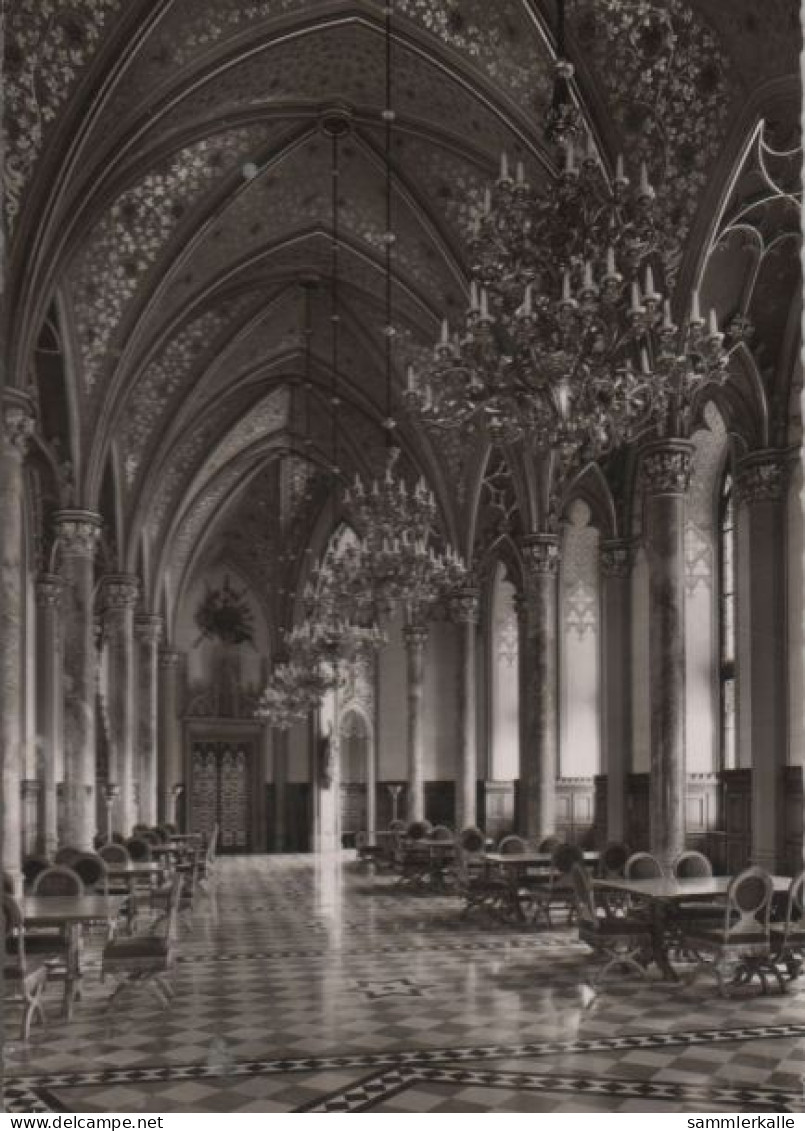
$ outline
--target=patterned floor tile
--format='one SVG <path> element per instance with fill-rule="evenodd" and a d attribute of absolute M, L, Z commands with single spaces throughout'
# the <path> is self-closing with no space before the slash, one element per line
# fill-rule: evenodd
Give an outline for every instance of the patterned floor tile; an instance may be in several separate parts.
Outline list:
<path fill-rule="evenodd" d="M 35 1032 L 28 1046 L 12 1043 L 5 1048 L 8 1110 L 117 1111 L 493 1111 L 635 1111 L 758 1110 L 802 1110 L 805 1051 L 805 993 L 797 982 L 788 995 L 760 996 L 754 988 L 734 999 L 721 999 L 706 979 L 675 984 L 619 978 L 592 990 L 588 950 L 564 924 L 549 931 L 458 918 L 459 903 L 452 895 L 417 895 L 400 890 L 391 876 L 369 876 L 348 860 L 316 861 L 312 856 L 221 859 L 216 882 L 194 912 L 192 928 L 183 933 L 174 983 L 177 995 L 169 1012 L 144 994 L 109 1014 L 105 1009 L 109 988 L 98 983 L 98 937 L 88 942 L 84 999 L 70 1024 L 58 1018 L 58 988 L 48 992 L 49 1025 Z M 707 1028 L 690 1022 L 706 1014 Z"/>

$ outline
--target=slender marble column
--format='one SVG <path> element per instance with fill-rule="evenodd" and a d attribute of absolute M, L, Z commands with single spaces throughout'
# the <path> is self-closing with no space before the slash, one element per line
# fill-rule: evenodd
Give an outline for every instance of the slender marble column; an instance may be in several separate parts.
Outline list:
<path fill-rule="evenodd" d="M 607 779 L 607 838 L 613 841 L 623 841 L 625 834 L 626 793 L 627 777 L 632 762 L 631 689 L 631 580 L 633 564 L 633 552 L 629 543 L 617 540 L 602 542 L 600 553 L 602 623 L 603 729 L 605 764 Z"/>
<path fill-rule="evenodd" d="M 139 821 L 151 827 L 157 823 L 158 796 L 158 723 L 157 714 L 158 692 L 158 647 L 162 633 L 162 617 L 144 614 L 134 618 L 134 628 L 137 645 L 137 757 L 135 761 L 140 783 L 139 808 Z"/>
<path fill-rule="evenodd" d="M 61 575 L 65 583 L 63 595 L 64 729 L 65 758 L 64 775 L 64 835 L 68 846 L 91 849 L 96 825 L 95 785 L 96 781 L 96 729 L 95 706 L 97 661 L 94 640 L 93 605 L 93 562 L 101 526 L 101 517 L 93 512 L 79 510 L 58 511 L 55 517 L 61 561 Z"/>
<path fill-rule="evenodd" d="M 476 637 L 479 614 L 480 594 L 476 588 L 465 588 L 452 594 L 450 598 L 450 613 L 460 632 L 459 675 L 459 703 L 460 719 L 459 752 L 460 762 L 457 775 L 457 788 L 456 825 L 457 830 L 473 826 L 477 823 L 477 701 Z"/>
<path fill-rule="evenodd" d="M 22 526 L 23 488 L 23 464 L 28 441 L 34 427 L 35 418 L 30 400 L 19 391 L 8 389 L 2 393 L 0 424 L 0 761 L 2 765 L 2 865 L 13 881 L 17 891 L 21 890 L 21 862 L 22 828 L 21 785 L 23 776 L 22 723 L 22 695 L 21 678 L 24 667 L 23 607 L 24 603 Z"/>
<path fill-rule="evenodd" d="M 40 784 L 39 799 L 40 807 L 36 851 L 51 859 L 58 847 L 57 760 L 61 757 L 63 745 L 61 703 L 62 693 L 62 655 L 61 608 L 63 584 L 59 575 L 43 574 L 36 581 L 37 621 L 36 717 L 37 743 L 37 772 Z"/>
<path fill-rule="evenodd" d="M 662 440 L 644 448 L 641 467 L 645 498 L 645 532 L 649 577 L 649 681 L 651 754 L 649 803 L 651 850 L 668 869 L 685 844 L 686 739 L 685 606 L 684 540 L 688 489 L 692 462 L 692 444 L 681 440 Z"/>
<path fill-rule="evenodd" d="M 407 663 L 407 704 L 408 708 L 407 727 L 408 751 L 408 821 L 421 820 L 424 816 L 424 746 L 423 723 L 424 679 L 424 654 L 428 636 L 427 625 L 412 624 L 405 627 L 404 635 Z"/>
<path fill-rule="evenodd" d="M 738 657 L 738 695 L 748 697 L 749 730 L 752 773 L 752 862 L 773 871 L 784 863 L 784 769 L 787 758 L 787 729 L 788 711 L 786 677 L 786 603 L 785 508 L 789 469 L 785 455 L 777 451 L 759 451 L 742 460 L 737 468 L 738 521 L 747 525 L 747 537 L 741 541 L 748 548 L 749 599 L 738 609 L 738 616 L 748 618 L 747 651 Z"/>
<path fill-rule="evenodd" d="M 139 581 L 134 575 L 121 574 L 105 576 L 103 584 L 103 623 L 108 652 L 108 700 L 107 707 L 110 731 L 110 752 L 109 781 L 120 786 L 120 794 L 113 808 L 112 821 L 114 831 L 130 837 L 133 825 L 137 822 L 137 808 L 135 794 L 135 768 L 134 759 L 135 737 L 134 611 L 139 595 Z"/>
<path fill-rule="evenodd" d="M 555 832 L 556 784 L 558 761 L 558 705 L 559 701 L 558 628 L 558 581 L 560 550 L 558 537 L 547 534 L 534 534 L 523 540 L 521 546 L 526 573 L 526 588 L 517 604 L 520 623 L 521 695 L 520 821 L 526 836 L 538 842 Z"/>
<path fill-rule="evenodd" d="M 160 684 L 158 698 L 159 754 L 158 771 L 160 810 L 160 821 L 173 823 L 175 818 L 175 805 L 174 786 L 181 784 L 185 781 L 182 769 L 181 738 L 179 716 L 180 703 L 179 686 L 181 667 L 181 653 L 168 648 L 159 650 L 158 661 Z"/>
<path fill-rule="evenodd" d="M 284 852 L 286 848 L 286 792 L 289 738 L 289 730 L 271 729 L 274 758 L 274 817 L 273 848 L 275 852 L 280 853 Z"/>

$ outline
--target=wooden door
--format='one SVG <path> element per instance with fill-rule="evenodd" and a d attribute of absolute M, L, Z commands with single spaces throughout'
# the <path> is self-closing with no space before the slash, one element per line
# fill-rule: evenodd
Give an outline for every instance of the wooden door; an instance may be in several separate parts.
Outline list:
<path fill-rule="evenodd" d="M 252 850 L 252 782 L 255 747 L 253 739 L 239 738 L 231 740 L 211 740 L 195 739 L 191 742 L 190 759 L 190 811 L 191 831 L 209 835 L 216 823 L 219 827 L 218 849 L 222 852 L 248 852 Z"/>

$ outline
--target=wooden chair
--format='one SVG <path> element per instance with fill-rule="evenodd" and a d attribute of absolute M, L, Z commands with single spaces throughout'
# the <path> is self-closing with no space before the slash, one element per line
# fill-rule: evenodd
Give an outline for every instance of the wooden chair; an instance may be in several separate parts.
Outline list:
<path fill-rule="evenodd" d="M 145 839 L 141 837 L 132 837 L 127 841 L 125 846 L 132 862 L 139 863 L 150 862 L 152 858 L 151 847 L 150 843 Z"/>
<path fill-rule="evenodd" d="M 82 849 L 69 846 L 64 846 L 55 853 L 53 860 L 54 864 L 71 867 L 74 860 L 84 853 Z"/>
<path fill-rule="evenodd" d="M 497 853 L 507 855 L 518 855 L 527 853 L 533 851 L 533 846 L 523 838 L 514 834 L 508 834 L 503 837 L 498 844 L 496 849 Z"/>
<path fill-rule="evenodd" d="M 560 843 L 553 853 L 550 872 L 544 880 L 539 877 L 527 887 L 534 909 L 534 922 L 543 916 L 549 929 L 552 925 L 551 910 L 556 907 L 567 909 L 569 922 L 574 912 L 576 903 L 575 887 L 572 877 L 572 870 L 577 864 L 583 867 L 584 859 L 584 852 L 579 846 Z"/>
<path fill-rule="evenodd" d="M 538 851 L 541 853 L 553 853 L 563 842 L 558 836 L 552 835 L 543 839 L 538 846 Z"/>
<path fill-rule="evenodd" d="M 49 861 L 43 857 L 36 856 L 26 857 L 23 862 L 22 867 L 23 879 L 25 886 L 31 886 L 38 875 L 49 867 Z"/>
<path fill-rule="evenodd" d="M 51 977 L 62 979 L 65 984 L 64 1003 L 69 1014 L 69 1004 L 74 998 L 77 969 L 70 962 L 70 945 L 67 927 L 43 927 L 26 931 L 26 949 L 28 954 L 41 956 L 47 963 Z M 59 898 L 85 895 L 84 883 L 78 874 L 70 868 L 62 865 L 53 865 L 41 872 L 33 882 L 31 895 L 40 898 Z"/>
<path fill-rule="evenodd" d="M 19 905 L 12 895 L 3 894 L 3 913 L 5 932 L 5 947 L 3 977 L 4 1000 L 5 1004 L 22 1005 L 22 1014 L 20 1036 L 23 1041 L 28 1040 L 33 1019 L 38 1017 L 43 1026 L 46 1020 L 42 998 L 48 977 L 48 968 L 43 958 L 31 958 L 26 951 L 26 937 L 23 916 Z"/>
<path fill-rule="evenodd" d="M 624 875 L 626 879 L 640 880 L 660 878 L 664 875 L 662 866 L 659 860 L 649 852 L 641 851 L 632 854 L 626 861 L 624 868 Z"/>
<path fill-rule="evenodd" d="M 453 841 L 455 838 L 455 833 L 449 827 L 442 825 L 437 825 L 432 828 L 428 834 L 427 839 L 435 841 L 444 842 Z"/>
<path fill-rule="evenodd" d="M 773 885 L 770 875 L 760 867 L 750 867 L 730 880 L 720 927 L 696 926 L 683 934 L 683 946 L 698 957 L 700 969 L 707 967 L 715 972 L 721 996 L 727 996 L 726 970 L 733 964 L 737 968 L 732 980 L 733 985 L 747 984 L 755 975 L 759 978 L 764 992 L 768 991 L 767 974 L 772 973 L 783 990 L 782 978 L 772 961 L 770 931 L 770 914 Z"/>
<path fill-rule="evenodd" d="M 509 907 L 511 900 L 511 887 L 501 876 L 490 874 L 479 857 L 484 845 L 483 835 L 476 830 L 465 830 L 465 832 L 477 833 L 480 837 L 480 847 L 465 848 L 466 843 L 477 847 L 479 841 L 469 837 L 464 843 L 459 837 L 456 847 L 455 867 L 456 871 L 456 892 L 465 901 L 461 914 L 466 917 L 472 909 L 490 912 L 500 912 Z"/>
<path fill-rule="evenodd" d="M 673 921 L 682 936 L 698 924 L 706 924 L 716 928 L 720 925 L 724 910 L 724 902 L 712 901 L 705 902 L 693 900 L 677 904 L 673 909 Z M 702 879 L 711 877 L 713 873 L 712 864 L 704 854 L 695 850 L 685 850 L 677 856 L 672 865 L 672 873 L 675 879 Z"/>
<path fill-rule="evenodd" d="M 784 967 L 789 981 L 794 979 L 801 973 L 805 959 L 805 871 L 801 871 L 792 880 L 787 894 L 785 918 L 782 923 L 772 923 L 770 927 L 772 960 L 777 968 Z M 780 988 L 785 989 L 784 982 Z"/>
<path fill-rule="evenodd" d="M 599 873 L 602 878 L 620 878 L 624 877 L 626 864 L 631 855 L 628 846 L 622 842 L 613 841 L 608 843 L 602 851 L 599 864 Z"/>
<path fill-rule="evenodd" d="M 579 938 L 606 960 L 593 981 L 594 985 L 611 970 L 619 966 L 632 970 L 641 977 L 645 977 L 647 972 L 646 956 L 650 953 L 652 940 L 650 926 L 647 920 L 635 914 L 615 915 L 605 901 L 600 904 L 596 902 L 590 878 L 583 864 L 575 863 L 570 871 L 570 879 L 574 894 L 579 931 Z"/>
<path fill-rule="evenodd" d="M 108 975 L 116 981 L 116 986 L 107 1003 L 107 1010 L 125 991 L 140 988 L 151 989 L 165 1008 L 170 1005 L 173 992 L 169 977 L 175 963 L 175 945 L 178 928 L 178 918 L 183 877 L 176 873 L 171 883 L 163 929 L 160 934 L 151 933 L 111 940 L 103 949 L 101 972 L 102 981 Z"/>

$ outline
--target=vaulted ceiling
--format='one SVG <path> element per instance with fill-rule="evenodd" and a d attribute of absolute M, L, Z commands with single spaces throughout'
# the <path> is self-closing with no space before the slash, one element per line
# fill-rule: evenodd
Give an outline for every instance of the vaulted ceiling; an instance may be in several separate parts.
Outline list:
<path fill-rule="evenodd" d="M 96 508 L 112 465 L 123 563 L 134 564 L 145 540 L 151 562 L 181 570 L 222 511 L 242 505 L 244 487 L 268 475 L 272 463 L 308 461 L 321 468 L 331 457 L 331 145 L 321 118 L 335 107 L 349 109 L 352 130 L 340 145 L 341 305 L 341 466 L 368 472 L 382 459 L 385 187 L 382 111 L 385 100 L 384 6 L 366 0 L 18 0 L 9 7 L 6 36 L 5 218 L 9 241 L 6 329 L 10 380 L 25 384 L 48 311 L 56 305 L 70 419 L 58 439 L 69 452 L 73 498 Z M 541 124 L 551 96 L 554 8 L 547 0 L 395 0 L 393 61 L 395 407 L 399 436 L 409 468 L 426 473 L 439 495 L 446 527 L 459 538 L 472 453 L 459 443 L 444 444 L 407 423 L 398 398 L 406 360 L 427 350 L 442 317 L 457 315 L 466 305 L 468 220 L 504 149 L 524 161 L 533 182 L 553 175 L 555 155 L 545 146 Z M 570 0 L 569 47 L 584 115 L 608 163 L 622 149 L 633 162 L 645 157 L 677 239 L 672 267 L 689 286 L 691 241 L 706 231 L 745 132 L 767 97 L 792 107 L 798 104 L 799 24 L 795 0 L 766 0 L 761 18 L 754 0 L 681 0 L 667 17 L 659 0 Z M 311 365 L 305 370 L 305 310 L 311 294 Z"/>

